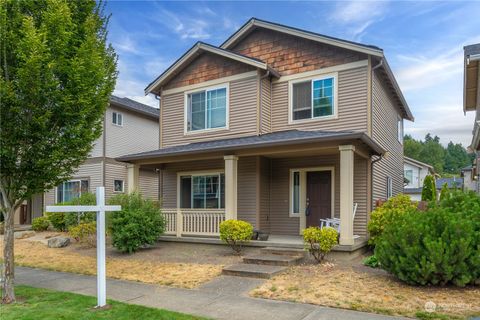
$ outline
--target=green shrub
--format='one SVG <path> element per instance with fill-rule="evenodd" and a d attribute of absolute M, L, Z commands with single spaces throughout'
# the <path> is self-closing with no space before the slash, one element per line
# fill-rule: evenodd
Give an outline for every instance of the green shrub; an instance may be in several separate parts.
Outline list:
<path fill-rule="evenodd" d="M 164 231 L 165 222 L 158 206 L 152 201 L 147 199 L 143 199 L 141 195 L 136 192 L 131 194 L 121 194 L 110 199 L 109 203 L 113 205 L 121 205 L 122 210 L 109 213 L 108 218 L 108 223 L 112 237 L 112 242 L 115 247 L 122 252 L 132 253 L 139 249 L 141 246 L 154 244 L 155 242 Z"/>
<path fill-rule="evenodd" d="M 400 194 L 396 196 L 391 198 L 387 201 L 381 206 L 376 208 L 371 214 L 370 219 L 368 223 L 368 231 L 370 236 L 369 240 L 369 244 L 374 246 L 379 238 L 383 232 L 384 228 L 398 215 L 400 215 L 408 211 L 416 210 L 417 206 L 417 202 L 412 202 L 408 195 Z"/>
<path fill-rule="evenodd" d="M 35 231 L 46 231 L 50 225 L 50 222 L 48 218 L 46 217 L 37 217 L 39 218 L 34 218 L 32 222 L 32 229 Z"/>
<path fill-rule="evenodd" d="M 75 226 L 71 226 L 69 229 L 69 235 L 73 238 L 78 242 L 89 247 L 96 247 L 96 221 L 90 222 L 83 222 Z"/>
<path fill-rule="evenodd" d="M 478 241 L 478 224 L 472 223 L 464 213 L 454 212 L 448 208 L 437 206 L 425 212 L 415 211 L 409 211 L 402 215 L 396 216 L 394 222 L 387 225 L 375 248 L 375 254 L 383 268 L 409 284 L 422 285 L 445 285 L 451 283 L 461 286 L 471 283 L 480 278 L 480 247 Z M 477 222 L 480 212 L 476 212 Z"/>
<path fill-rule="evenodd" d="M 242 251 L 242 245 L 247 242 L 252 238 L 253 232 L 253 226 L 249 223 L 245 221 L 237 220 L 225 220 L 220 225 L 220 239 L 227 244 L 238 254 Z"/>
<path fill-rule="evenodd" d="M 303 239 L 305 248 L 318 262 L 322 261 L 327 253 L 331 251 L 338 241 L 338 232 L 334 228 L 328 227 L 321 229 L 317 227 L 308 227 L 303 232 Z"/>
<path fill-rule="evenodd" d="M 65 213 L 63 212 L 48 212 L 47 211 L 46 216 L 50 222 L 50 223 L 55 230 L 60 231 L 64 231 L 66 230 L 65 219 Z"/>
<path fill-rule="evenodd" d="M 364 260 L 363 258 L 363 264 L 372 268 L 376 268 L 380 267 L 380 264 L 376 255 L 372 255 L 368 257 L 367 256 Z"/>
<path fill-rule="evenodd" d="M 450 195 L 450 191 L 447 183 L 444 183 L 441 190 L 439 198 L 439 201 L 442 201 L 447 199 Z"/>
<path fill-rule="evenodd" d="M 437 199 L 437 194 L 435 180 L 434 176 L 430 175 L 427 175 L 424 180 L 421 198 L 422 201 L 436 201 Z"/>
<path fill-rule="evenodd" d="M 83 222 L 91 222 L 96 220 L 96 212 L 68 212 L 64 213 L 65 229 L 68 230 L 73 226 L 75 226 Z M 72 199 L 73 200 L 66 202 L 58 204 L 60 205 L 96 205 L 96 195 L 92 193 L 83 193 L 80 197 Z"/>

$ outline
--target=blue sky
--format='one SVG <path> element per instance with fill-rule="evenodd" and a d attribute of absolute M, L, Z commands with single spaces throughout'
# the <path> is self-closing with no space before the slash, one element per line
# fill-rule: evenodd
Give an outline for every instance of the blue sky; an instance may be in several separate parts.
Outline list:
<path fill-rule="evenodd" d="M 232 2 L 206 1 L 184 2 L 146 1 L 116 1 L 110 0 L 105 11 L 112 14 L 109 26 L 109 39 L 119 56 L 119 73 L 115 94 L 128 97 L 154 106 L 159 105 L 153 96 L 144 96 L 143 89 L 181 55 L 199 40 L 216 45 L 220 44 L 251 17 L 255 17 L 341 38 L 378 46 L 383 49 L 416 119 L 414 123 L 406 122 L 405 131 L 417 138 L 423 138 L 428 131 L 439 136 L 445 145 L 449 141 L 460 142 L 466 146 L 470 143 L 474 114 L 464 115 L 462 107 L 463 65 L 463 45 L 480 42 L 480 2 L 327 2 L 302 2 L 298 1 L 268 2 Z"/>

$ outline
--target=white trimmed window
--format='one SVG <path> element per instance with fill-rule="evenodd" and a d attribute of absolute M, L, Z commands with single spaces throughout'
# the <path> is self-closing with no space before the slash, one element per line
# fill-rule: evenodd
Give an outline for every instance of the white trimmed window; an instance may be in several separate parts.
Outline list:
<path fill-rule="evenodd" d="M 336 116 L 336 76 L 329 75 L 324 77 L 307 80 L 299 80 L 291 83 L 291 111 L 290 118 L 293 122 L 301 120 L 316 119 L 332 117 Z"/>
<path fill-rule="evenodd" d="M 387 195 L 387 199 L 390 199 L 391 198 L 393 193 L 392 178 L 389 176 L 387 176 L 387 189 L 386 191 Z"/>
<path fill-rule="evenodd" d="M 228 107 L 228 86 L 223 86 L 192 92 L 186 94 L 186 115 L 186 131 L 189 132 L 227 127 Z"/>
<path fill-rule="evenodd" d="M 183 208 L 210 209 L 220 209 L 225 207 L 225 196 L 224 192 L 225 188 L 225 177 L 223 173 L 213 173 L 209 174 L 182 175 L 179 177 L 180 191 L 179 193 L 180 197 L 180 207 Z"/>
<path fill-rule="evenodd" d="M 413 185 L 413 170 L 409 169 L 405 170 L 404 171 L 404 176 L 408 181 L 408 185 Z"/>
<path fill-rule="evenodd" d="M 399 118 L 397 123 L 398 141 L 402 144 L 403 144 L 404 134 L 404 130 L 403 119 Z"/>
<path fill-rule="evenodd" d="M 114 181 L 114 192 L 118 192 L 120 193 L 124 192 L 124 180 L 116 179 Z"/>
<path fill-rule="evenodd" d="M 118 112 L 113 112 L 112 115 L 112 123 L 115 125 L 119 126 L 123 126 L 123 114 Z"/>
<path fill-rule="evenodd" d="M 79 198 L 83 193 L 87 193 L 89 190 L 89 180 L 71 180 L 61 183 L 56 189 L 56 202 L 58 203 L 70 201 L 76 198 Z"/>

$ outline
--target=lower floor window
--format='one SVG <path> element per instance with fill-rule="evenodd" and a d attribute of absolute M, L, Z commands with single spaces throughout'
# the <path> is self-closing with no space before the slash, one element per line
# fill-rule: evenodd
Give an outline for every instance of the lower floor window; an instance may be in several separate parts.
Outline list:
<path fill-rule="evenodd" d="M 124 182 L 123 180 L 115 179 L 114 182 L 114 192 L 124 192 Z"/>
<path fill-rule="evenodd" d="M 88 192 L 89 188 L 89 180 L 71 180 L 65 182 L 61 184 L 57 187 L 57 193 L 56 198 L 58 203 L 70 201 L 81 196 L 83 192 L 84 193 Z"/>
<path fill-rule="evenodd" d="M 180 177 L 180 208 L 215 209 L 224 208 L 225 206 L 224 194 L 225 184 L 225 178 L 223 173 L 218 174 L 198 175 L 185 175 Z"/>
<path fill-rule="evenodd" d="M 391 198 L 392 196 L 393 191 L 392 188 L 393 190 L 392 183 L 392 178 L 389 176 L 387 176 L 387 199 Z"/>

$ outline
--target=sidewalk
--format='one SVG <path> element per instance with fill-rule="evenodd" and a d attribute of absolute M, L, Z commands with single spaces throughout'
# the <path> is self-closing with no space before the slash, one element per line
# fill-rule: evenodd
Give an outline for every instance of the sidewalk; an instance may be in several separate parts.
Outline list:
<path fill-rule="evenodd" d="M 120 280 L 107 279 L 107 298 L 124 302 L 186 313 L 218 319 L 240 320 L 247 319 L 278 320 L 294 320 L 347 319 L 362 320 L 401 319 L 397 318 L 367 313 L 303 304 L 252 298 L 247 296 L 249 291 L 263 282 L 264 280 L 245 278 L 221 276 L 197 289 L 180 289 Z M 16 267 L 16 284 L 27 285 L 36 287 L 96 296 L 96 277 L 22 267 Z"/>

